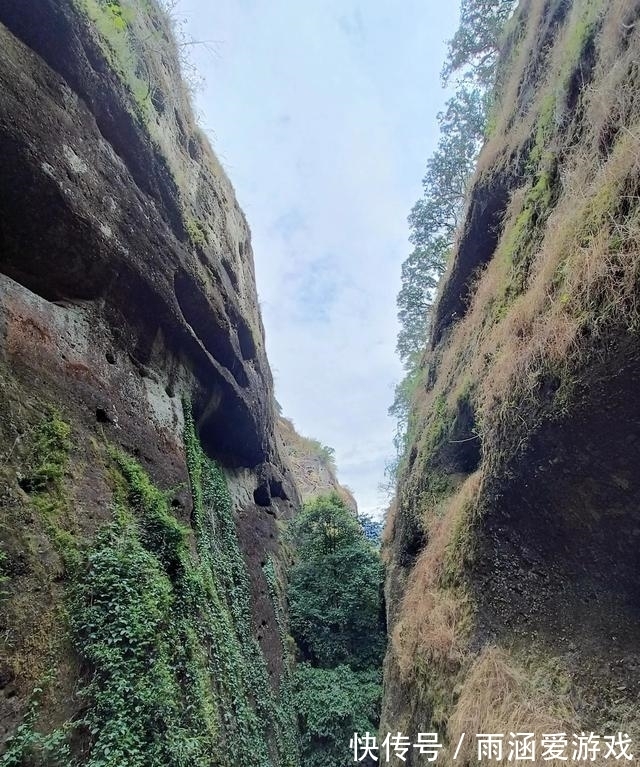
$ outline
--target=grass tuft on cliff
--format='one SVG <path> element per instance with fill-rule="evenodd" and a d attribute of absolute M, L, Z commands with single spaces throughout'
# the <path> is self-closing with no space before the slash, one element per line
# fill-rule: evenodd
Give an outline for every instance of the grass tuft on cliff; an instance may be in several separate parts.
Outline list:
<path fill-rule="evenodd" d="M 631 702 L 637 691 L 637 616 L 631 605 L 637 585 L 630 534 L 637 526 L 634 471 L 625 446 L 637 441 L 637 416 L 628 392 L 635 388 L 640 317 L 640 97 L 638 3 L 633 0 L 577 0 L 571 3 L 521 2 L 506 28 L 487 138 L 468 191 L 465 214 L 435 311 L 439 324 L 430 349 L 423 351 L 411 388 L 408 444 L 400 470 L 397 496 L 384 536 L 394 620 L 388 660 L 389 685 L 401 688 L 386 705 L 389 728 L 432 722 L 450 745 L 461 732 L 583 727 L 640 730 Z M 557 634 L 557 600 L 564 600 L 568 637 Z M 618 662 L 627 674 L 616 698 L 610 677 Z M 611 426 L 602 431 L 601 413 L 611 413 Z M 494 204 L 499 212 L 491 219 L 486 212 Z M 571 566 L 573 546 L 580 568 Z M 473 762 L 471 753 L 461 754 L 465 764 Z M 620 643 L 611 652 L 609 637 Z"/>

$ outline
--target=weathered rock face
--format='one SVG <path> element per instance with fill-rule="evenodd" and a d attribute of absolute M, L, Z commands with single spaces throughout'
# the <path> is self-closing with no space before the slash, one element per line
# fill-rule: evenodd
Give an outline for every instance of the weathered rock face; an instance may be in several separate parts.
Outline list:
<path fill-rule="evenodd" d="M 498 104 L 470 194 L 466 223 L 438 304 L 432 338 L 414 408 L 417 433 L 401 477 L 396 507 L 386 531 L 387 595 L 391 641 L 386 661 L 383 732 L 439 731 L 453 753 L 462 733 L 468 733 L 456 763 L 474 763 L 474 733 L 504 733 L 515 732 L 595 732 L 628 731 L 640 753 L 640 581 L 638 568 L 640 445 L 638 310 L 640 291 L 640 102 L 639 97 L 640 3 L 628 0 L 608 2 L 522 0 L 512 22 L 502 56 Z"/>
<path fill-rule="evenodd" d="M 340 484 L 337 478 L 332 456 L 317 441 L 303 437 L 297 433 L 293 424 L 289 419 L 279 417 L 276 422 L 277 434 L 282 444 L 282 451 L 303 501 L 311 500 L 319 496 L 336 493 L 353 513 L 357 515 L 358 511 L 357 502 L 350 489 Z"/>
<path fill-rule="evenodd" d="M 245 466 L 267 461 L 272 451 L 273 414 L 267 393 L 271 386 L 256 299 L 249 232 L 231 187 L 194 123 L 175 64 L 161 53 L 139 60 L 149 61 L 149 99 L 140 106 L 104 58 L 96 25 L 70 3 L 45 3 L 9 4 L 3 9 L 2 52 L 2 157 L 3 273 L 48 302 L 85 303 L 86 313 L 103 316 L 108 327 L 121 330 L 118 346 L 142 365 L 153 365 L 154 355 L 174 358 L 168 385 L 187 383 L 205 438 L 216 452 Z M 174 54 L 163 30 L 154 30 L 154 16 L 141 10 L 136 18 L 135 40 L 148 36 Z"/>
<path fill-rule="evenodd" d="M 47 675 L 50 683 L 40 706 L 40 729 L 46 733 L 74 718 L 87 703 L 76 695 L 78 683 L 92 672 L 70 642 L 63 615 L 69 575 L 61 540 L 88 547 L 99 529 L 112 521 L 118 492 L 111 451 L 116 448 L 133 457 L 167 497 L 171 513 L 189 529 L 194 528 L 194 509 L 184 443 L 184 402 L 193 413 L 199 439 L 207 453 L 224 467 L 236 514 L 237 535 L 248 566 L 254 625 L 275 688 L 282 668 L 283 648 L 264 570 L 267 561 L 279 555 L 278 519 L 289 515 L 300 500 L 275 438 L 272 384 L 255 289 L 250 233 L 230 183 L 194 121 L 167 15 L 153 3 L 35 0 L 18 3 L 0 0 L 0 493 L 0 609 L 0 743 L 14 732 L 27 713 L 34 687 Z M 62 477 L 44 473 L 40 492 L 55 492 L 61 501 L 44 514 L 34 499 L 34 482 L 24 480 L 43 418 L 53 411 L 70 429 L 69 454 Z"/>

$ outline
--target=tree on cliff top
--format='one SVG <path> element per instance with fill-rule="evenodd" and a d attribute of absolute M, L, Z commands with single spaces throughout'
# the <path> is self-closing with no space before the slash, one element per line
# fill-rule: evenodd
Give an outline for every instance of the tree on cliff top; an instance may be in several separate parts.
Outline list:
<path fill-rule="evenodd" d="M 442 71 L 442 76 L 446 83 L 453 75 L 463 73 L 463 77 L 474 82 L 483 90 L 488 91 L 492 89 L 494 83 L 496 66 L 504 28 L 516 5 L 516 0 L 462 0 L 461 5 L 460 26 L 449 43 L 448 56 Z"/>
<path fill-rule="evenodd" d="M 413 390 L 418 382 L 416 371 L 428 337 L 432 309 L 438 284 L 445 270 L 461 218 L 468 184 L 483 141 L 504 27 L 516 4 L 516 0 L 462 0 L 460 26 L 449 44 L 448 56 L 441 74 L 446 85 L 456 78 L 457 90 L 437 118 L 440 126 L 440 137 L 437 149 L 428 161 L 422 182 L 423 194 L 413 207 L 409 216 L 411 253 L 402 265 L 401 286 L 397 301 L 400 330 L 398 335 L 397 350 L 406 371 L 405 379 L 396 387 L 394 401 L 389 411 L 398 421 L 395 442 L 399 460 L 406 448 L 408 417 Z M 397 463 L 390 468 L 392 474 L 397 470 Z"/>

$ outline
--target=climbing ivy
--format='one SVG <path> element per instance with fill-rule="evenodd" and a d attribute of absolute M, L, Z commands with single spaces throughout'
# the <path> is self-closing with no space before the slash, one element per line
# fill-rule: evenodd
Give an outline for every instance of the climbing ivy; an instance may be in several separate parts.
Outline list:
<path fill-rule="evenodd" d="M 0 759 L 1 767 L 21 767 L 27 763 L 30 767 L 73 767 L 76 763 L 71 756 L 67 737 L 68 727 L 59 728 L 52 733 L 47 735 L 40 733 L 36 728 L 43 687 L 36 687 L 32 692 L 31 698 L 25 716 L 8 743 L 7 749 Z"/>
<path fill-rule="evenodd" d="M 278 727 L 276 734 L 279 752 L 287 757 L 287 764 L 296 765 L 300 763 L 299 742 L 296 709 L 294 705 L 294 647 L 293 640 L 288 631 L 288 622 L 283 609 L 284 592 L 285 587 L 278 578 L 273 557 L 269 555 L 263 569 L 274 611 L 280 639 L 283 662 L 280 680 L 279 703 L 276 712 Z"/>
<path fill-rule="evenodd" d="M 233 714 L 234 721 L 225 721 L 232 764 L 273 764 L 274 760 L 285 767 L 295 767 L 299 763 L 295 725 L 286 694 L 286 678 L 282 680 L 279 696 L 272 690 L 264 657 L 252 630 L 251 619 L 249 578 L 238 542 L 232 511 L 232 504 L 224 476 L 220 468 L 205 455 L 198 441 L 189 408 L 185 408 L 185 443 L 194 504 L 194 518 L 199 554 L 213 576 L 212 583 L 217 594 L 220 612 L 212 626 L 220 635 L 214 645 L 220 649 L 216 671 L 224 682 L 221 697 L 222 709 Z M 275 742 L 276 756 L 271 752 Z"/>
<path fill-rule="evenodd" d="M 113 519 L 70 561 L 66 603 L 71 639 L 90 676 L 80 694 L 86 701 L 82 717 L 46 736 L 36 731 L 37 701 L 13 737 L 0 763 L 1 767 L 38 764 L 95 767 L 230 767 L 241 764 L 247 767 L 298 767 L 299 761 L 287 663 L 278 693 L 272 688 L 265 659 L 252 630 L 249 578 L 236 533 L 232 502 L 222 470 L 202 451 L 189 410 L 185 408 L 185 448 L 193 501 L 192 528 L 178 521 L 171 512 L 170 495 L 157 488 L 137 461 L 116 448 L 109 450 L 114 488 Z"/>

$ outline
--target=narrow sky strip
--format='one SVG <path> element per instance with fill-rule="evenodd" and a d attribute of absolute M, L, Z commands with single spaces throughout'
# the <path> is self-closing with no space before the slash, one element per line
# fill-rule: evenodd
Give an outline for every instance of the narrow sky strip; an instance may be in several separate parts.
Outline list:
<path fill-rule="evenodd" d="M 296 3 L 286 0 L 180 0 L 173 13 L 183 22 L 186 38 L 197 42 L 184 48 L 206 81 L 196 97 L 201 122 L 232 181 L 252 228 L 257 280 L 278 402 L 300 432 L 335 448 L 340 480 L 353 489 L 362 512 L 381 514 L 387 502 L 380 488 L 386 462 L 392 458 L 394 422 L 386 413 L 402 371 L 395 353 L 397 329 L 395 298 L 399 288 L 401 263 L 409 253 L 407 214 L 420 193 L 425 162 L 437 143 L 437 114 L 446 99 L 439 76 L 448 41 L 458 24 L 459 2 L 412 0 L 399 4 L 384 0 L 308 0 Z"/>

